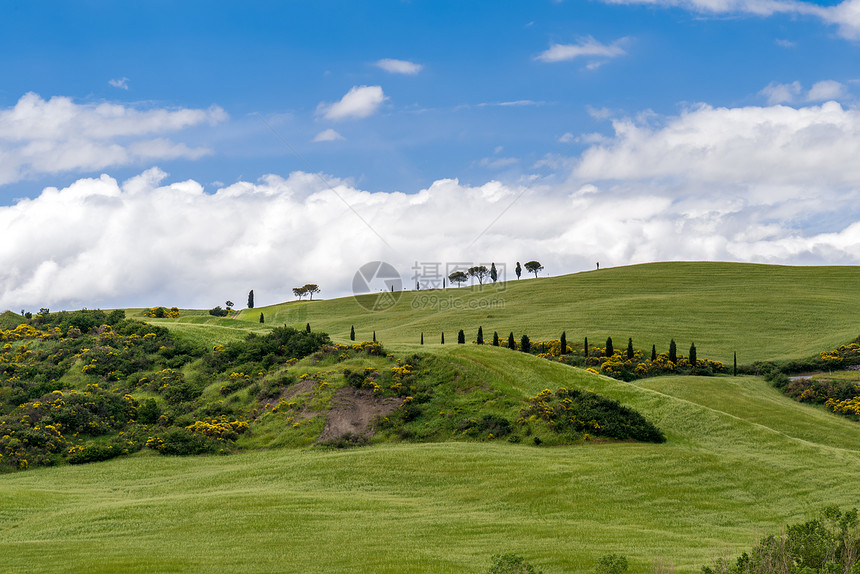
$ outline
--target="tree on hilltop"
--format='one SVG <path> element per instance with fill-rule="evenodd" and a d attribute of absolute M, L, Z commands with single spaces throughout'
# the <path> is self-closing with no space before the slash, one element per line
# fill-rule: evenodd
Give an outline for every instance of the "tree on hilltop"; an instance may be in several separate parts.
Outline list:
<path fill-rule="evenodd" d="M 250 310 L 254 308 L 254 292 L 255 291 L 251 290 L 248 295 L 248 299 L 247 306 Z"/>
<path fill-rule="evenodd" d="M 449 274 L 448 278 L 452 283 L 456 283 L 458 286 L 468 280 L 468 276 L 464 272 L 460 271 L 456 271 Z"/>
<path fill-rule="evenodd" d="M 493 261 L 490 268 L 489 275 L 494 284 L 497 281 L 498 277 L 498 273 L 495 265 Z"/>
<path fill-rule="evenodd" d="M 319 293 L 321 288 L 316 284 L 307 284 L 302 287 L 303 291 L 310 295 L 310 300 L 312 300 L 314 293 Z"/>
<path fill-rule="evenodd" d="M 522 271 L 522 268 L 519 261 L 518 263 L 517 261 L 515 269 L 515 273 L 517 277 L 517 279 L 520 279 Z"/>
<path fill-rule="evenodd" d="M 482 285 L 484 278 L 489 275 L 489 271 L 486 266 L 480 265 L 482 266 L 474 266 L 468 269 L 468 274 L 474 278 L 478 279 L 480 285 Z"/>
<path fill-rule="evenodd" d="M 528 261 L 524 266 L 527 271 L 534 273 L 536 278 L 537 278 L 539 272 L 545 268 L 537 261 Z"/>

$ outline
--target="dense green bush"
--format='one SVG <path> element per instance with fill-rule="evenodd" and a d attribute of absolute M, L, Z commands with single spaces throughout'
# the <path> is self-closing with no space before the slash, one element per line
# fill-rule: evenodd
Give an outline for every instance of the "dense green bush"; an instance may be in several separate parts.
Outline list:
<path fill-rule="evenodd" d="M 527 425 L 530 418 L 544 420 L 551 430 L 574 439 L 596 436 L 625 440 L 660 443 L 666 440 L 662 432 L 639 413 L 613 400 L 589 391 L 585 392 L 574 389 L 559 388 L 554 395 L 550 390 L 546 389 L 529 400 L 529 406 L 521 410 L 519 424 Z"/>
<path fill-rule="evenodd" d="M 541 574 L 541 571 L 537 570 L 522 557 L 514 554 L 493 555 L 491 559 L 492 563 L 487 574 Z"/>

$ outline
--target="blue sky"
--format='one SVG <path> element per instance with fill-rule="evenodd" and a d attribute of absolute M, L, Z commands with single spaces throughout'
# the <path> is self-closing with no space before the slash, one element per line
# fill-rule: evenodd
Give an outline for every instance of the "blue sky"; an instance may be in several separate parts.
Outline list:
<path fill-rule="evenodd" d="M 288 299 L 293 283 L 320 282 L 324 296 L 346 294 L 355 269 L 369 259 L 392 260 L 407 276 L 414 261 L 508 261 L 541 259 L 553 275 L 587 269 L 598 259 L 610 266 L 666 259 L 712 259 L 801 264 L 857 264 L 860 119 L 860 1 L 728 0 L 570 0 L 562 2 L 258 2 L 248 6 L 230 2 L 7 2 L 0 5 L 0 216 L 8 238 L 0 252 L 0 307 L 163 304 L 207 305 L 259 285 L 273 300 Z M 160 224 L 174 217 L 220 221 L 215 229 L 197 223 L 182 231 Z M 236 276 L 212 271 L 213 261 L 232 258 Z M 130 250 L 140 255 L 140 268 L 122 266 Z M 24 236 L 38 248 L 27 258 L 20 256 Z M 97 284 L 87 277 L 94 261 L 104 268 Z M 207 248 L 207 240 L 229 228 L 232 234 Z M 126 222 L 101 232 L 92 231 L 103 221 Z M 257 250 L 249 264 L 237 246 Z M 197 277 L 208 286 L 190 294 Z M 234 228 L 219 219 L 228 208 Z"/>

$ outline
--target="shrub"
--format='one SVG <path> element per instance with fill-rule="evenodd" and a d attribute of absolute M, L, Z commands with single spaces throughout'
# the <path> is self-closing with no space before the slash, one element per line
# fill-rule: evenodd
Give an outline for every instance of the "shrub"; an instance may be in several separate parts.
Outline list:
<path fill-rule="evenodd" d="M 533 565 L 525 561 L 523 557 L 513 554 L 502 554 L 491 556 L 492 563 L 487 574 L 541 574 L 541 571 L 536 570 Z"/>
<path fill-rule="evenodd" d="M 154 448 L 163 454 L 172 455 L 193 455 L 211 452 L 215 450 L 216 443 L 205 436 L 180 427 L 172 427 L 167 430 L 158 438 L 161 442 L 155 441 Z M 147 446 L 150 446 L 149 440 Z"/>
<path fill-rule="evenodd" d="M 226 309 L 222 309 L 220 305 L 209 310 L 209 314 L 213 316 L 220 317 L 226 317 L 230 312 Z"/>
<path fill-rule="evenodd" d="M 603 556 L 599 560 L 595 570 L 596 574 L 624 574 L 628 568 L 628 562 L 625 556 L 613 554 L 608 554 Z"/>

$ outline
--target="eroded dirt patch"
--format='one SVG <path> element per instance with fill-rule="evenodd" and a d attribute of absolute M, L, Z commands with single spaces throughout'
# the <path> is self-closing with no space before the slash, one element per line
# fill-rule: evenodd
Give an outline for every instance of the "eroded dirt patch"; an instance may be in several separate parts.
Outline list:
<path fill-rule="evenodd" d="M 386 416 L 401 406 L 403 399 L 395 397 L 382 398 L 373 395 L 371 391 L 364 389 L 356 389 L 352 387 L 340 388 L 332 399 L 332 407 L 328 414 L 324 429 L 317 441 L 322 442 L 331 441 L 347 435 L 369 437 L 373 435 L 375 430 L 371 425 L 375 416 Z"/>

